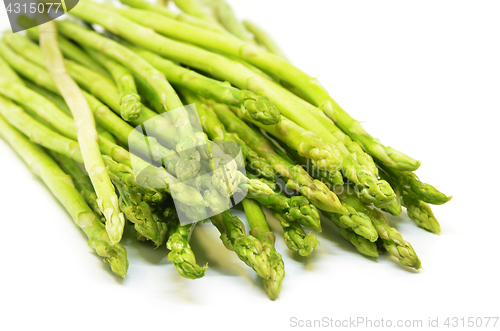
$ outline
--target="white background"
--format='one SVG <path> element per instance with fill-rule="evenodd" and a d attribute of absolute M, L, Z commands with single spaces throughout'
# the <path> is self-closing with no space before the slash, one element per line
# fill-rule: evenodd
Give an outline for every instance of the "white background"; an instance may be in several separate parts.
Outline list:
<path fill-rule="evenodd" d="M 277 245 L 285 260 L 286 276 L 280 299 L 275 302 L 268 301 L 260 282 L 248 267 L 222 247 L 215 230 L 210 224 L 197 227 L 192 242 L 200 263 L 209 262 L 206 278 L 194 281 L 181 278 L 166 259 L 167 251 L 136 243 L 129 234 L 124 241 L 129 253 L 130 267 L 126 281 L 116 278 L 86 244 L 86 240 L 61 207 L 4 142 L 0 140 L 0 216 L 1 228 L 0 251 L 0 329 L 107 330 L 199 330 L 203 328 L 225 330 L 283 330 L 291 328 L 290 319 L 319 319 L 326 317 L 340 320 L 361 317 L 388 320 L 422 319 L 425 327 L 429 317 L 439 317 L 440 330 L 446 317 L 474 317 L 499 316 L 499 198 L 498 135 L 500 103 L 499 1 L 396 1 L 322 0 L 297 1 L 231 0 L 231 4 L 240 18 L 248 18 L 267 29 L 297 66 L 319 79 L 337 101 L 354 117 L 362 121 L 370 133 L 385 143 L 423 161 L 417 175 L 455 198 L 445 205 L 432 208 L 442 226 L 442 234 L 438 236 L 423 231 L 404 215 L 389 220 L 414 247 L 424 265 L 420 273 L 405 269 L 384 253 L 377 261 L 360 256 L 327 222 L 318 238 L 322 243 L 310 259 L 297 258 L 288 251 L 282 241 L 282 232 L 277 231 Z M 1 30 L 8 30 L 8 21 L 2 7 Z"/>

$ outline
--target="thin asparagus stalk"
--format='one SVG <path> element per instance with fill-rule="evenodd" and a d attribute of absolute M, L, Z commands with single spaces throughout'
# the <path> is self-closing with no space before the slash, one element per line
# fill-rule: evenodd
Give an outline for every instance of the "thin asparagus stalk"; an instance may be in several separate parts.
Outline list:
<path fill-rule="evenodd" d="M 143 13 L 129 9 L 117 9 L 117 11 L 134 21 L 147 26 L 171 38 L 200 46 L 209 49 L 214 49 L 224 53 L 239 57 L 267 72 L 275 75 L 299 89 L 316 107 L 320 107 L 330 119 L 334 122 L 355 141 L 356 141 L 371 155 L 387 166 L 399 170 L 415 170 L 420 166 L 419 162 L 404 154 L 382 144 L 376 139 L 370 136 L 359 123 L 350 116 L 330 97 L 328 93 L 319 83 L 317 79 L 311 77 L 285 60 L 273 54 L 267 52 L 252 43 L 247 42 L 225 35 L 202 29 L 147 12 Z M 281 107 L 269 94 L 270 99 L 279 107 L 282 114 L 295 121 L 292 110 L 287 111 L 285 107 Z M 73 14 L 86 20 L 95 18 L 85 15 L 86 7 L 79 7 Z M 318 123 L 310 118 L 298 118 L 298 122 L 305 125 L 309 123 L 311 131 Z M 305 117 L 302 112 L 296 112 L 297 116 Z M 199 60 L 207 61 L 207 57 Z M 229 70 L 227 63 L 225 70 Z M 180 48 L 175 48 L 178 53 Z"/>
<path fill-rule="evenodd" d="M 239 137 L 247 143 L 252 149 L 256 151 L 272 165 L 277 173 L 287 179 L 287 187 L 294 189 L 299 192 L 309 200 L 316 207 L 321 210 L 343 214 L 349 213 L 341 204 L 337 196 L 326 187 L 322 182 L 312 179 L 303 168 L 290 162 L 278 154 L 273 147 L 263 135 L 251 128 L 225 107 L 220 107 L 214 105 L 214 110 L 220 120 L 229 132 L 237 133 Z"/>
<path fill-rule="evenodd" d="M 421 263 L 412 246 L 402 238 L 401 234 L 395 229 L 390 226 L 384 214 L 375 209 L 371 209 L 363 205 L 355 196 L 351 194 L 348 186 L 346 186 L 342 193 L 338 194 L 339 198 L 344 202 L 356 209 L 356 211 L 363 213 L 369 217 L 376 229 L 384 247 L 389 253 L 397 258 L 401 264 L 414 268 L 417 270 L 421 268 Z"/>
<path fill-rule="evenodd" d="M 74 222 L 79 226 L 89 239 L 88 245 L 94 249 L 99 256 L 103 257 L 104 262 L 110 266 L 112 271 L 119 276 L 125 278 L 128 267 L 128 263 L 125 248 L 118 244 L 112 245 L 103 225 L 98 218 L 92 211 L 83 198 L 73 186 L 71 180 L 43 150 L 42 148 L 32 143 L 24 136 L 15 129 L 8 125 L 0 114 L 0 135 L 18 154 L 30 168 L 30 169 L 40 177 L 56 197 L 70 214 Z M 12 102 L 0 97 L 1 108 L 13 106 Z"/>
<path fill-rule="evenodd" d="M 188 104 L 194 103 L 196 107 L 203 129 L 212 141 L 224 141 L 231 142 L 240 147 L 242 153 L 246 161 L 247 167 L 251 168 L 252 172 L 272 181 L 275 179 L 275 174 L 274 170 L 266 160 L 262 158 L 239 138 L 236 134 L 228 133 L 222 123 L 218 119 L 211 106 L 202 99 L 193 93 L 187 90 L 180 90 L 180 92 Z"/>
<path fill-rule="evenodd" d="M 370 241 L 362 236 L 355 233 L 351 228 L 344 228 L 335 216 L 330 218 L 337 226 L 342 237 L 343 237 L 354 245 L 357 251 L 362 254 L 371 257 L 377 257 L 379 256 L 376 243 Z"/>
<path fill-rule="evenodd" d="M 276 250 L 274 246 L 275 242 L 275 236 L 270 230 L 265 216 L 260 205 L 255 200 L 245 199 L 242 202 L 250 228 L 250 233 L 262 243 L 263 249 L 268 254 L 269 268 L 270 266 L 269 278 L 264 280 L 264 287 L 268 297 L 272 300 L 276 300 L 281 292 L 282 283 L 285 276 L 284 263 L 280 254 Z"/>
<path fill-rule="evenodd" d="M 228 31 L 233 35 L 242 40 L 246 41 L 253 42 L 252 38 L 249 36 L 248 32 L 245 27 L 236 17 L 231 8 L 226 1 L 222 0 L 205 0 L 204 3 L 208 8 L 210 8 L 214 16 L 221 25 Z"/>
<path fill-rule="evenodd" d="M 280 57 L 285 60 L 288 60 L 282 51 L 276 43 L 271 37 L 271 36 L 262 29 L 253 23 L 245 20 L 243 23 L 244 27 L 253 35 L 256 42 L 260 45 L 264 47 L 267 51 Z"/>
<path fill-rule="evenodd" d="M 131 73 L 126 68 L 102 54 L 90 48 L 85 47 L 86 51 L 98 62 L 109 71 L 120 93 L 120 101 L 121 117 L 127 121 L 136 120 L 140 117 L 143 107 L 140 96 L 138 94 L 134 79 Z"/>
<path fill-rule="evenodd" d="M 240 259 L 250 267 L 255 270 L 260 277 L 267 279 L 270 277 L 270 267 L 267 255 L 261 242 L 253 236 L 246 235 L 243 223 L 236 217 L 232 216 L 230 212 L 227 210 L 210 218 L 211 222 L 215 225 L 221 234 L 220 238 L 227 249 L 234 251 Z"/>
<path fill-rule="evenodd" d="M 197 17 L 206 21 L 212 22 L 218 24 L 217 20 L 206 11 L 202 3 L 198 0 L 174 0 L 175 5 L 184 12 L 193 16 Z"/>
<path fill-rule="evenodd" d="M 208 264 L 202 267 L 197 264 L 195 256 L 189 243 L 189 234 L 194 224 L 182 225 L 180 223 L 175 209 L 167 208 L 165 211 L 165 218 L 169 218 L 168 223 L 172 229 L 166 245 L 170 252 L 167 257 L 169 261 L 173 262 L 174 266 L 182 277 L 190 279 L 195 279 L 202 278 L 205 274 Z"/>
<path fill-rule="evenodd" d="M 211 79 L 195 72 L 182 67 L 151 52 L 143 49 L 135 48 L 130 48 L 135 52 L 142 57 L 160 71 L 165 74 L 166 78 L 174 85 L 188 89 L 208 99 L 214 99 L 219 102 L 232 106 L 239 107 L 244 115 L 248 118 L 269 125 L 278 123 L 280 119 L 279 109 L 264 96 L 259 96 L 248 90 L 240 90 L 230 86 L 226 83 Z"/>
<path fill-rule="evenodd" d="M 141 0 L 120 0 L 120 2 L 124 4 L 134 8 L 146 10 L 160 14 L 166 17 L 184 22 L 204 29 L 208 29 L 214 31 L 228 33 L 220 25 L 212 21 L 208 21 L 185 13 L 179 13 L 169 10 L 167 7 L 154 4 Z"/>
<path fill-rule="evenodd" d="M 109 73 L 100 65 L 91 59 L 89 55 L 87 54 L 75 44 L 63 37 L 58 35 L 57 39 L 60 46 L 62 52 L 65 58 L 69 59 L 81 64 L 98 73 L 104 76 L 109 78 Z M 25 30 L 27 36 L 35 42 L 39 42 L 40 37 L 39 28 L 35 26 L 35 27 Z M 5 37 L 8 42 L 11 41 L 6 33 Z"/>
<path fill-rule="evenodd" d="M 83 172 L 75 161 L 68 157 L 64 155 L 50 151 L 49 153 L 63 171 L 70 176 L 73 182 L 74 186 L 82 196 L 87 204 L 90 206 L 93 211 L 100 219 L 104 221 L 104 218 L 102 213 L 97 202 L 97 196 L 95 192 L 89 177 Z"/>

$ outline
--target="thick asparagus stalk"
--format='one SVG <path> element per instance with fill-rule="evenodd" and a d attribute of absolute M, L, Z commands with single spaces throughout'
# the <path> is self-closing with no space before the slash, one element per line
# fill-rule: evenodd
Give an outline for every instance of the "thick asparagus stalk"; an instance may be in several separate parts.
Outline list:
<path fill-rule="evenodd" d="M 248 21 L 243 21 L 244 27 L 253 35 L 256 42 L 260 45 L 264 47 L 267 51 L 280 57 L 285 60 L 287 59 L 283 52 L 269 34 L 253 23 Z"/>
<path fill-rule="evenodd" d="M 4 59 L 0 55 L 0 72 L 1 70 L 3 76 L 17 83 L 22 84 L 24 83 L 14 70 L 6 63 Z"/>
<path fill-rule="evenodd" d="M 86 47 L 87 52 L 98 62 L 109 71 L 120 93 L 120 101 L 121 117 L 127 121 L 139 119 L 143 107 L 140 96 L 138 94 L 134 79 L 131 73 L 126 68 L 104 55 L 90 48 Z"/>
<path fill-rule="evenodd" d="M 371 257 L 377 257 L 379 256 L 376 243 L 372 242 L 361 236 L 355 233 L 351 228 L 344 228 L 335 216 L 330 218 L 337 226 L 339 229 L 339 233 L 347 240 L 353 244 L 358 252 L 364 255 Z"/>
<path fill-rule="evenodd" d="M 246 41 L 253 42 L 248 33 L 245 27 L 236 17 L 231 8 L 226 1 L 222 0 L 205 0 L 204 3 L 212 12 L 213 15 L 220 24 L 228 31 L 233 35 L 242 40 Z"/>
<path fill-rule="evenodd" d="M 316 107 L 320 107 L 331 120 L 338 124 L 340 128 L 361 145 L 371 155 L 387 166 L 393 168 L 401 170 L 416 170 L 421 163 L 406 155 L 382 144 L 366 132 L 359 122 L 350 117 L 329 95 L 316 79 L 311 77 L 285 60 L 273 54 L 266 52 L 255 45 L 229 36 L 202 29 L 147 12 L 142 14 L 128 9 L 124 10 L 120 9 L 119 12 L 125 15 L 130 19 L 147 26 L 171 38 L 200 46 L 208 49 L 212 49 L 241 58 L 267 72 L 275 75 L 299 89 Z M 80 7 L 73 14 L 85 19 L 90 19 L 82 14 L 86 8 Z M 302 118 L 301 123 L 316 125 L 319 123 L 309 118 Z M 294 121 L 291 111 L 287 112 L 284 107 L 279 110 Z M 305 116 L 301 112 L 299 116 Z"/>
<path fill-rule="evenodd" d="M 221 239 L 227 249 L 235 251 L 238 257 L 250 267 L 255 270 L 260 277 L 267 279 L 270 277 L 270 267 L 267 255 L 261 242 L 257 239 L 255 237 L 246 235 L 243 223 L 236 217 L 232 216 L 230 212 L 227 210 L 210 218 L 212 222 L 217 228 L 221 234 Z"/>
<path fill-rule="evenodd" d="M 263 135 L 251 128 L 225 107 L 220 107 L 214 105 L 214 110 L 220 120 L 229 132 L 237 133 L 239 137 L 247 143 L 252 149 L 256 151 L 272 165 L 277 173 L 287 179 L 287 186 L 298 191 L 310 201 L 316 207 L 321 210 L 343 214 L 348 214 L 348 211 L 343 207 L 335 194 L 328 189 L 322 182 L 312 179 L 303 168 L 290 162 L 278 154 L 273 147 Z"/>
<path fill-rule="evenodd" d="M 198 0 L 174 0 L 175 5 L 184 12 L 193 16 L 197 17 L 206 21 L 212 22 L 218 24 L 217 20 L 206 11 L 202 3 Z"/>
<path fill-rule="evenodd" d="M 410 218 L 420 227 L 424 229 L 433 233 L 438 234 L 442 231 L 439 223 L 434 215 L 430 206 L 426 203 L 413 197 L 413 196 L 405 191 L 403 191 L 402 196 L 402 201 L 403 205 L 407 208 L 407 213 Z"/>
<path fill-rule="evenodd" d="M 280 119 L 279 109 L 264 96 L 259 96 L 248 90 L 242 90 L 232 87 L 227 84 L 204 76 L 195 72 L 182 67 L 151 52 L 143 49 L 135 48 L 130 48 L 135 52 L 164 74 L 169 81 L 174 85 L 188 89 L 208 99 L 214 99 L 219 102 L 232 106 L 239 107 L 246 118 L 254 120 L 269 125 L 278 123 Z"/>
<path fill-rule="evenodd" d="M 88 245 L 93 248 L 99 256 L 103 257 L 105 263 L 109 265 L 114 273 L 125 279 L 128 267 L 128 263 L 125 248 L 118 244 L 112 245 L 103 225 L 98 218 L 92 211 L 78 191 L 73 186 L 71 180 L 43 150 L 42 148 L 32 143 L 23 135 L 6 123 L 6 122 L 0 114 L 0 136 L 12 147 L 31 169 L 35 173 L 40 177 L 56 197 L 70 214 L 74 221 L 83 231 L 89 239 Z M 0 97 L 1 108 L 15 106 L 9 101 Z"/>
<path fill-rule="evenodd" d="M 260 205 L 255 200 L 245 199 L 242 202 L 250 229 L 250 233 L 262 243 L 263 249 L 267 254 L 270 268 L 269 278 L 264 280 L 264 287 L 267 294 L 270 299 L 273 300 L 277 299 L 281 290 L 282 284 L 285 274 L 284 267 L 284 263 L 280 254 L 276 250 L 274 246 L 275 240 L 275 236 L 270 230 L 265 216 Z"/>
<path fill-rule="evenodd" d="M 64 65 L 63 58 L 58 45 L 57 38 L 57 30 L 55 22 L 51 21 L 44 24 L 40 27 L 40 44 L 46 60 L 46 66 L 52 78 L 72 112 L 75 122 L 75 127 L 84 160 L 85 167 L 90 177 L 98 198 L 98 202 L 102 212 L 106 219 L 106 230 L 110 238 L 112 244 L 117 244 L 121 239 L 125 222 L 123 214 L 119 210 L 118 199 L 104 164 L 97 141 L 98 137 L 92 112 L 85 98 L 76 84 L 67 73 Z"/>

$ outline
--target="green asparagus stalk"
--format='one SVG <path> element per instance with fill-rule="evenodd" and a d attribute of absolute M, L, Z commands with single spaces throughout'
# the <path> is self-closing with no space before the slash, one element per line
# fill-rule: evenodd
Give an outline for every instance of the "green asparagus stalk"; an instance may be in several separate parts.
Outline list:
<path fill-rule="evenodd" d="M 104 76 L 109 78 L 109 73 L 100 65 L 91 59 L 89 55 L 87 54 L 81 49 L 76 45 L 65 38 L 58 35 L 57 39 L 60 46 L 62 52 L 65 58 L 69 59 L 81 64 L 98 73 Z M 27 36 L 35 42 L 39 42 L 40 37 L 39 28 L 35 26 L 35 27 L 25 30 Z M 8 38 L 17 34 L 12 34 L 9 36 L 6 34 L 4 38 L 10 43 L 15 41 Z"/>
<path fill-rule="evenodd" d="M 256 42 L 260 45 L 264 47 L 267 51 L 280 57 L 285 60 L 287 59 L 283 52 L 269 34 L 253 23 L 248 21 L 243 21 L 243 24 L 247 31 L 248 31 L 253 35 Z"/>
<path fill-rule="evenodd" d="M 201 98 L 189 91 L 184 89 L 179 91 L 187 102 L 188 103 L 194 103 L 196 107 L 203 129 L 212 141 L 224 141 L 231 142 L 240 147 L 242 154 L 246 161 L 247 166 L 255 173 L 269 180 L 274 181 L 275 175 L 274 171 L 270 164 L 265 159 L 261 158 L 258 154 L 242 141 L 236 134 L 228 133 L 222 123 L 218 119 L 211 106 L 208 104 Z"/>
<path fill-rule="evenodd" d="M 57 38 L 57 30 L 55 22 L 51 21 L 44 24 L 40 27 L 40 43 L 46 62 L 46 66 L 52 78 L 72 112 L 75 122 L 75 127 L 84 160 L 85 167 L 90 177 L 98 198 L 98 202 L 106 219 L 106 230 L 113 245 L 119 243 L 123 234 L 123 230 L 125 222 L 123 214 L 119 211 L 118 200 L 115 191 L 105 167 L 97 141 L 98 137 L 95 128 L 95 124 L 92 112 L 85 98 L 76 84 L 67 73 L 64 65 L 63 58 L 58 45 Z"/>
<path fill-rule="evenodd" d="M 193 16 L 197 17 L 206 21 L 212 22 L 218 24 L 217 20 L 206 11 L 202 3 L 198 0 L 174 0 L 175 5 L 184 12 Z"/>
<path fill-rule="evenodd" d="M 376 243 L 372 242 L 361 236 L 355 233 L 351 228 L 344 228 L 335 216 L 330 219 L 337 225 L 337 226 L 342 237 L 353 244 L 358 252 L 366 256 L 373 257 L 377 257 L 379 256 Z"/>
<path fill-rule="evenodd" d="M 208 264 L 202 267 L 197 264 L 194 253 L 189 243 L 189 234 L 194 224 L 182 225 L 180 224 L 175 209 L 173 210 L 166 210 L 170 219 L 169 224 L 171 224 L 173 228 L 172 232 L 169 236 L 167 243 L 167 248 L 171 251 L 168 255 L 168 261 L 173 262 L 174 266 L 182 277 L 190 279 L 195 279 L 202 278 L 205 274 Z"/>
<path fill-rule="evenodd" d="M 125 278 L 128 267 L 128 263 L 125 248 L 118 244 L 112 245 L 103 225 L 98 218 L 92 211 L 83 198 L 73 186 L 71 180 L 43 150 L 42 148 L 32 143 L 23 135 L 6 123 L 2 116 L 0 116 L 0 135 L 18 154 L 30 168 L 30 169 L 40 177 L 56 197 L 70 214 L 74 221 L 83 231 L 89 239 L 88 245 L 93 248 L 99 256 L 103 258 L 105 263 L 109 265 L 114 273 L 121 277 Z M 9 101 L 0 97 L 1 108 L 15 106 Z"/>
<path fill-rule="evenodd" d="M 276 193 L 275 194 L 265 197 L 256 198 L 257 201 L 264 206 L 269 208 L 281 215 L 280 218 L 288 223 L 293 222 L 298 222 L 304 226 L 309 227 L 321 232 L 320 217 L 316 207 L 309 202 L 304 196 L 294 196 L 289 198 L 282 194 Z"/>
<path fill-rule="evenodd" d="M 143 107 L 140 96 L 138 94 L 134 79 L 131 73 L 126 68 L 102 54 L 90 48 L 86 47 L 86 51 L 98 62 L 109 71 L 120 93 L 120 101 L 121 117 L 127 121 L 135 120 L 139 118 Z"/>
<path fill-rule="evenodd" d="M 217 20 L 225 29 L 238 38 L 245 41 L 253 42 L 248 33 L 245 27 L 236 17 L 231 8 L 226 1 L 222 0 L 205 0 L 204 3 L 211 10 L 213 15 Z"/>
<path fill-rule="evenodd" d="M 208 29 L 214 31 L 228 33 L 220 25 L 212 21 L 208 21 L 185 13 L 179 13 L 169 10 L 166 6 L 162 6 L 155 4 L 150 3 L 146 1 L 140 0 L 120 0 L 120 2 L 124 4 L 134 8 L 146 10 L 160 14 L 166 17 L 184 22 L 204 29 Z"/>
<path fill-rule="evenodd" d="M 343 206 L 351 213 L 348 215 L 335 215 L 332 213 L 327 213 L 327 214 L 331 220 L 335 219 L 337 220 L 336 224 L 340 227 L 344 228 L 348 228 L 358 235 L 372 242 L 377 241 L 378 237 L 377 229 L 373 226 L 371 218 L 362 212 L 358 211 L 348 203 L 343 202 Z"/>
<path fill-rule="evenodd" d="M 369 208 L 365 206 L 351 194 L 348 186 L 346 186 L 342 193 L 338 194 L 339 198 L 344 202 L 356 209 L 356 211 L 363 213 L 369 217 L 376 229 L 384 247 L 389 253 L 397 258 L 401 264 L 417 269 L 417 270 L 421 268 L 421 263 L 412 246 L 402 238 L 401 234 L 395 229 L 391 227 L 383 214 L 377 210 Z"/>
<path fill-rule="evenodd" d="M 169 81 L 174 85 L 188 89 L 208 99 L 214 99 L 222 103 L 232 106 L 239 107 L 246 118 L 254 120 L 269 125 L 278 123 L 280 119 L 279 109 L 264 96 L 259 96 L 248 90 L 242 90 L 232 87 L 227 84 L 206 77 L 193 71 L 186 69 L 147 50 L 135 48 L 130 48 L 135 52 L 164 74 Z"/>
<path fill-rule="evenodd" d="M 280 57 L 265 51 L 252 43 L 247 42 L 222 34 L 202 29 L 147 12 L 139 14 L 136 10 L 126 9 L 119 9 L 120 13 L 130 19 L 147 26 L 171 38 L 228 54 L 239 57 L 267 72 L 275 75 L 294 86 L 303 93 L 317 107 L 321 108 L 325 114 L 355 141 L 359 143 L 368 153 L 388 167 L 400 170 L 416 170 L 421 163 L 406 155 L 382 144 L 366 132 L 359 122 L 350 117 L 329 95 L 319 82 Z M 273 99 L 272 93 L 277 91 L 271 91 L 271 86 L 267 86 L 266 93 L 279 108 L 282 114 L 303 125 L 312 131 L 321 129 L 321 126 L 315 127 L 320 123 L 302 112 L 293 111 L 292 107 L 287 108 Z M 86 20 L 93 19 L 85 14 L 86 8 L 80 6 L 73 14 Z M 198 65 L 200 65 L 216 58 L 210 59 L 206 57 L 201 58 L 196 54 Z M 215 70 L 214 61 L 210 66 L 213 72 L 218 69 L 217 74 L 228 76 L 222 70 L 222 66 Z M 171 57 L 182 57 L 186 62 L 187 58 L 176 46 L 177 56 L 170 53 Z M 229 73 L 235 73 L 234 69 L 229 69 L 228 64 L 224 63 L 225 69 Z M 325 139 L 321 133 L 315 131 L 321 138 Z M 167 51 L 163 50 L 162 55 L 166 55 Z M 190 58 L 190 66 L 194 64 Z"/>
<path fill-rule="evenodd" d="M 257 239 L 255 237 L 246 235 L 243 223 L 236 217 L 232 216 L 230 212 L 227 210 L 210 218 L 212 222 L 217 228 L 221 234 L 221 239 L 227 249 L 235 251 L 235 252 L 240 259 L 250 267 L 255 270 L 260 277 L 267 279 L 270 277 L 270 266 L 267 254 L 264 249 L 262 243 Z"/>
<path fill-rule="evenodd" d="M 28 80 L 23 80 L 24 85 L 38 94 L 43 96 L 61 110 L 68 116 L 72 116 L 71 111 L 67 105 L 62 97 L 35 84 Z M 100 136 L 105 138 L 116 145 L 116 140 L 114 136 L 110 132 L 105 129 L 98 123 L 96 123 L 96 129 L 99 135 Z"/>
<path fill-rule="evenodd" d="M 278 154 L 266 138 L 241 120 L 233 113 L 226 108 L 215 105 L 213 108 L 219 119 L 225 126 L 229 132 L 237 133 L 239 137 L 247 143 L 252 149 L 256 151 L 272 165 L 277 173 L 287 179 L 287 187 L 294 189 L 299 192 L 309 200 L 316 207 L 321 210 L 343 214 L 348 214 L 348 212 L 341 204 L 336 195 L 332 192 L 321 182 L 317 180 L 313 180 L 309 174 L 301 167 L 290 162 Z"/>
<path fill-rule="evenodd" d="M 83 172 L 75 161 L 68 157 L 64 155 L 49 151 L 49 153 L 63 171 L 70 176 L 73 182 L 74 186 L 82 196 L 87 204 L 90 206 L 93 211 L 100 219 L 104 221 L 104 218 L 102 213 L 97 202 L 98 199 L 91 182 L 87 174 Z"/>
<path fill-rule="evenodd" d="M 4 59 L 0 56 L 0 72 L 1 70 L 3 76 L 19 84 L 24 84 L 24 83 L 14 70 L 6 63 Z"/>
<path fill-rule="evenodd" d="M 439 223 L 434 215 L 430 206 L 426 203 L 420 200 L 416 199 L 410 194 L 403 190 L 402 197 L 402 204 L 406 207 L 408 216 L 420 227 L 430 232 L 437 234 L 441 233 L 441 228 Z"/>
<path fill-rule="evenodd" d="M 270 267 L 269 278 L 264 280 L 264 287 L 268 297 L 272 300 L 276 300 L 281 292 L 282 283 L 285 276 L 284 263 L 280 254 L 276 250 L 274 246 L 275 242 L 275 236 L 270 230 L 265 216 L 260 205 L 255 200 L 245 199 L 242 202 L 250 228 L 250 233 L 262 243 L 263 249 L 268 256 L 269 266 Z"/>
<path fill-rule="evenodd" d="M 297 222 L 288 222 L 284 219 L 282 214 L 276 211 L 273 211 L 273 216 L 278 219 L 284 231 L 284 235 L 283 235 L 285 243 L 289 249 L 296 252 L 300 255 L 305 257 L 309 257 L 317 247 L 319 243 L 315 235 L 310 232 L 306 234 L 301 224 Z"/>

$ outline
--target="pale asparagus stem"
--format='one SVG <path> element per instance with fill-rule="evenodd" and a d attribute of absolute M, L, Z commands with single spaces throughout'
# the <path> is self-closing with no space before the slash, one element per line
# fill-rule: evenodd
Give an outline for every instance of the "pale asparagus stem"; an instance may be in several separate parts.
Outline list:
<path fill-rule="evenodd" d="M 131 47 L 129 48 L 138 54 L 160 71 L 165 74 L 169 82 L 178 87 L 185 88 L 202 96 L 208 99 L 213 99 L 226 105 L 239 107 L 246 117 L 268 125 L 275 124 L 279 122 L 281 118 L 278 108 L 264 96 L 259 96 L 248 90 L 240 90 L 231 86 L 226 82 L 221 82 L 204 76 L 200 74 L 182 67 L 149 51 L 142 49 Z"/>
<path fill-rule="evenodd" d="M 244 27 L 253 35 L 256 42 L 260 45 L 264 47 L 267 51 L 280 57 L 285 60 L 287 59 L 283 52 L 269 34 L 253 23 L 245 20 L 243 23 Z"/>
<path fill-rule="evenodd" d="M 197 27 L 156 15 L 143 14 L 129 11 L 128 18 L 154 29 L 169 37 L 209 49 L 213 49 L 230 55 L 239 57 L 267 72 L 277 76 L 282 80 L 288 82 L 299 90 L 305 95 L 307 100 L 311 100 L 316 107 L 320 107 L 326 115 L 354 140 L 358 142 L 369 154 L 376 158 L 386 166 L 401 170 L 415 170 L 420 166 L 419 162 L 402 153 L 383 145 L 376 139 L 370 136 L 359 123 L 351 117 L 330 97 L 328 93 L 320 84 L 317 79 L 311 77 L 285 60 L 260 48 L 252 43 L 243 41 L 233 37 L 198 28 Z M 311 116 L 301 111 L 296 111 L 291 107 L 276 103 L 282 114 L 303 125 L 308 129 L 316 133 L 328 142 L 325 137 L 314 129 L 321 130 L 321 125 Z M 228 76 L 219 68 L 215 68 L 212 63 L 211 68 L 213 73 Z M 197 54 L 197 65 L 210 60 Z M 268 85 L 264 92 L 274 101 L 271 94 L 279 91 L 272 91 Z M 227 62 L 224 69 L 235 74 L 236 70 L 229 70 Z M 185 55 L 176 48 L 177 54 L 186 59 Z M 151 19 L 145 20 L 143 15 L 147 15 Z M 79 11 L 74 15 L 81 15 Z M 189 64 L 195 66 L 195 62 Z"/>
<path fill-rule="evenodd" d="M 348 211 L 343 207 L 335 194 L 328 189 L 328 187 L 321 182 L 313 179 L 303 168 L 291 162 L 279 155 L 273 147 L 264 136 L 249 126 L 241 120 L 233 113 L 225 108 L 217 107 L 215 104 L 214 109 L 219 119 L 225 126 L 229 132 L 237 133 L 239 137 L 245 141 L 250 147 L 256 151 L 272 165 L 277 173 L 287 179 L 287 187 L 294 189 L 310 200 L 313 205 L 319 209 L 331 212 L 337 212 L 343 214 L 348 214 Z"/>
<path fill-rule="evenodd" d="M 172 11 L 165 7 L 154 4 L 141 0 L 119 0 L 124 4 L 134 8 L 146 10 L 160 14 L 166 17 L 184 22 L 204 29 L 208 29 L 214 31 L 227 33 L 227 31 L 218 24 L 212 21 L 208 21 L 185 13 L 179 13 Z"/>
<path fill-rule="evenodd" d="M 75 127 L 82 153 L 86 170 L 90 177 L 98 198 L 98 204 L 106 220 L 106 230 L 113 245 L 119 243 L 123 234 L 123 230 L 125 222 L 123 214 L 119 211 L 118 198 L 105 167 L 98 145 L 98 137 L 92 112 L 85 98 L 76 84 L 71 78 L 66 71 L 63 60 L 57 41 L 57 30 L 55 22 L 51 21 L 40 26 L 40 39 L 41 47 L 45 57 L 47 68 L 52 78 L 72 112 L 75 122 Z"/>
<path fill-rule="evenodd" d="M 251 235 L 258 239 L 262 243 L 263 249 L 267 253 L 270 269 L 269 278 L 264 280 L 264 287 L 267 294 L 270 299 L 273 300 L 277 299 L 281 290 L 283 280 L 285 276 L 284 263 L 280 254 L 276 250 L 274 246 L 275 242 L 275 236 L 270 230 L 265 216 L 260 205 L 256 201 L 248 199 L 243 199 L 242 203 L 244 208 L 248 223 L 249 223 Z"/>
<path fill-rule="evenodd" d="M 73 220 L 83 231 L 89 239 L 88 245 L 95 250 L 97 254 L 103 258 L 105 263 L 109 265 L 114 273 L 121 277 L 125 278 L 127 273 L 128 265 L 127 257 L 125 248 L 119 244 L 112 245 L 102 223 L 92 211 L 83 198 L 74 187 L 72 181 L 40 147 L 32 143 L 24 136 L 5 122 L 0 114 L 0 135 L 16 152 L 21 157 L 31 170 L 41 178 L 55 196 L 70 214 Z M 14 106 L 10 101 L 0 97 L 0 108 L 4 108 Z"/>
<path fill-rule="evenodd" d="M 85 47 L 86 51 L 99 63 L 108 70 L 111 75 L 112 76 L 120 94 L 120 101 L 121 117 L 127 121 L 136 120 L 140 117 L 143 107 L 141 102 L 141 98 L 138 94 L 133 75 L 125 67 L 106 56 L 88 47 Z"/>
<path fill-rule="evenodd" d="M 176 93 L 166 79 L 164 75 L 139 56 L 120 44 L 96 33 L 85 29 L 73 23 L 66 21 L 58 21 L 57 24 L 61 27 L 61 31 L 67 37 L 76 40 L 80 43 L 100 51 L 123 65 L 127 66 L 133 73 L 141 78 L 151 87 L 162 102 L 163 111 L 174 110 L 171 116 L 173 122 L 177 130 L 179 137 L 179 142 L 175 148 L 180 155 L 180 162 L 178 163 L 176 173 L 180 180 L 184 181 L 196 177 L 200 168 L 200 156 L 194 147 L 198 145 L 189 120 L 189 116 Z M 112 25 L 106 27 L 112 31 L 118 29 L 121 31 L 125 31 L 129 29 L 124 27 L 119 22 L 115 25 L 111 19 L 107 21 Z"/>

